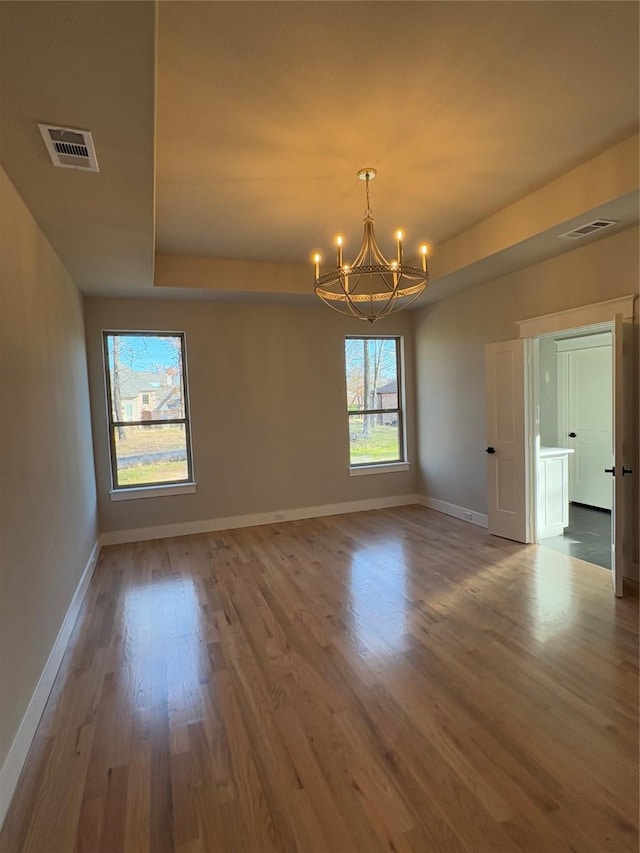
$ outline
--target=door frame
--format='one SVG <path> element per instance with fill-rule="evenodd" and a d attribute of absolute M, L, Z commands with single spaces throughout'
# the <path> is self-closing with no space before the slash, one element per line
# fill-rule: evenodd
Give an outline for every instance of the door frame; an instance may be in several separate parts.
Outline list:
<path fill-rule="evenodd" d="M 638 297 L 634 294 L 627 296 L 518 321 L 519 337 L 525 339 L 525 375 L 523 379 L 525 387 L 525 445 L 527 478 L 526 498 L 527 528 L 530 535 L 528 541 L 537 542 L 537 464 L 539 437 L 539 424 L 536 419 L 539 410 L 538 367 L 538 338 L 561 334 L 586 334 L 599 331 L 613 331 L 617 315 L 621 315 L 625 324 L 633 322 L 635 301 Z M 617 570 L 624 576 L 628 567 L 623 564 Z M 614 386 L 612 404 L 615 412 L 615 390 Z M 623 460 L 616 460 L 616 464 L 621 465 Z M 633 543 L 627 543 L 627 548 L 631 548 Z"/>

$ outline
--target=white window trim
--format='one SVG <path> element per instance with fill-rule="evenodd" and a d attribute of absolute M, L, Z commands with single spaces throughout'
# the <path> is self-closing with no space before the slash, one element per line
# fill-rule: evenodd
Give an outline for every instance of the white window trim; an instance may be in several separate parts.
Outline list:
<path fill-rule="evenodd" d="M 171 496 L 195 493 L 197 485 L 194 481 L 189 483 L 175 484 L 159 484 L 155 486 L 131 487 L 125 487 L 115 490 L 110 490 L 110 497 L 111 501 L 133 500 L 143 498 L 150 498 Z"/>
<path fill-rule="evenodd" d="M 349 477 L 375 474 L 392 473 L 407 471 L 410 469 L 410 463 L 402 461 L 398 462 L 388 462 L 376 464 L 353 466 L 349 468 Z"/>

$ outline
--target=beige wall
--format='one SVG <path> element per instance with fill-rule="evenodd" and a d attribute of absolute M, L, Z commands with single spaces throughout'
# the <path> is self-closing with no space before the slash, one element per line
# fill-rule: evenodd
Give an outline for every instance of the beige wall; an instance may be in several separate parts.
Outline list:
<path fill-rule="evenodd" d="M 302 307 L 184 302 L 90 299 L 86 300 L 86 329 L 101 530 L 108 532 L 192 521 L 199 521 L 390 496 L 412 494 L 416 492 L 411 316 L 401 314 L 374 327 L 343 317 L 322 306 Z M 186 331 L 196 494 L 113 502 L 109 499 L 110 479 L 101 340 L 101 329 Z M 376 333 L 400 334 L 406 337 L 409 451 L 414 466 L 407 472 L 348 477 L 348 435 L 343 361 L 344 335 Z"/>
<path fill-rule="evenodd" d="M 96 503 L 81 296 L 4 172 L 0 168 L 0 266 L 2 270 L 0 305 L 0 365 L 2 386 L 0 460 L 0 767 L 5 759 L 49 655 L 73 595 L 97 538 Z"/>
<path fill-rule="evenodd" d="M 632 228 L 465 292 L 415 312 L 416 383 L 418 403 L 417 422 L 420 455 L 419 490 L 426 495 L 483 513 L 487 511 L 486 494 L 484 344 L 518 337 L 517 321 L 523 319 L 638 292 L 638 230 Z M 635 413 L 633 467 L 638 470 L 638 348 L 637 333 L 633 355 L 635 366 L 634 399 L 627 401 Z M 637 478 L 634 486 L 636 519 L 638 505 Z"/>

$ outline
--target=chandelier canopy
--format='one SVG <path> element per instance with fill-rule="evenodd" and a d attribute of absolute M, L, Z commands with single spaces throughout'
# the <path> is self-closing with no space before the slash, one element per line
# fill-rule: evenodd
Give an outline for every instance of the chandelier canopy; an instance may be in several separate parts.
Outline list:
<path fill-rule="evenodd" d="M 390 260 L 385 257 L 377 243 L 374 231 L 374 221 L 370 204 L 369 182 L 375 178 L 377 173 L 374 168 L 365 168 L 358 171 L 358 177 L 366 183 L 366 203 L 363 240 L 357 256 L 350 264 L 343 261 L 343 236 L 336 237 L 337 255 L 337 267 L 321 276 L 320 269 L 321 255 L 316 251 L 312 256 L 315 272 L 314 291 L 327 305 L 341 313 L 374 322 L 378 319 L 407 307 L 424 291 L 429 282 L 427 259 L 428 248 L 426 244 L 420 244 L 421 268 L 405 264 L 403 258 L 403 231 L 396 231 L 396 257 Z"/>

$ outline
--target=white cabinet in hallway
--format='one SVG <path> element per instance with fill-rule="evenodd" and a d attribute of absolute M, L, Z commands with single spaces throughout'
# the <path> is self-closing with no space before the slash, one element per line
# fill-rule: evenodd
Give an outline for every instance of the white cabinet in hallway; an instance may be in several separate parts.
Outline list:
<path fill-rule="evenodd" d="M 538 476 L 537 489 L 538 505 L 537 509 L 538 531 L 538 539 L 561 535 L 569 523 L 569 457 L 574 451 L 568 448 L 556 447 L 541 447 L 538 456 Z"/>

